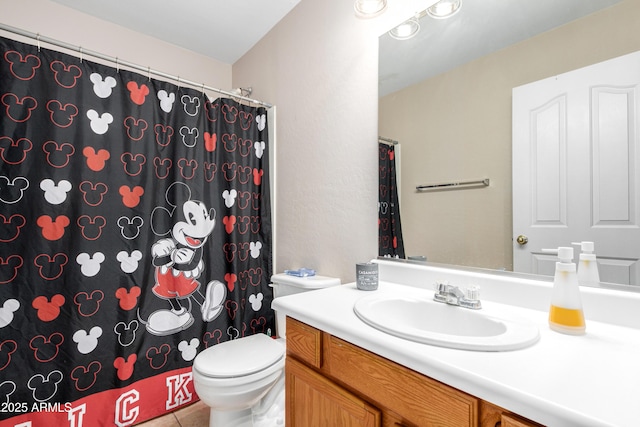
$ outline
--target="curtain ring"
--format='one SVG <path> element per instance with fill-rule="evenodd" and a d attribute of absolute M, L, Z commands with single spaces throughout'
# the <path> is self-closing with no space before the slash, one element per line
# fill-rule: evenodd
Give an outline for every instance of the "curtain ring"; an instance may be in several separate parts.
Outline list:
<path fill-rule="evenodd" d="M 81 63 L 83 62 L 83 53 L 82 48 L 83 47 L 79 46 L 79 50 L 80 56 L 79 58 Z"/>
<path fill-rule="evenodd" d="M 40 52 L 41 48 L 40 39 L 40 35 L 38 32 L 36 36 L 38 52 Z"/>
<path fill-rule="evenodd" d="M 115 59 L 116 68 L 116 72 L 119 73 L 119 61 L 117 56 Z"/>
<path fill-rule="evenodd" d="M 181 85 L 180 76 L 177 76 L 177 87 L 179 91 L 181 87 Z"/>
<path fill-rule="evenodd" d="M 150 66 L 148 66 L 148 80 L 151 81 L 151 73 Z"/>
<path fill-rule="evenodd" d="M 202 88 L 201 86 L 202 94 L 205 95 L 205 85 L 206 84 L 202 83 Z"/>

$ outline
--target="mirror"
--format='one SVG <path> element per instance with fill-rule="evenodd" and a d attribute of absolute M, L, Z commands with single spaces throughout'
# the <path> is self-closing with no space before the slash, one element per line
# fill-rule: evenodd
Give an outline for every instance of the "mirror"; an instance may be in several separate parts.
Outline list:
<path fill-rule="evenodd" d="M 512 271 L 515 242 L 512 227 L 512 121 L 512 88 L 640 50 L 640 40 L 628 36 L 635 31 L 634 17 L 640 15 L 640 5 L 632 0 L 565 0 L 561 5 L 555 0 L 536 1 L 520 0 L 464 0 L 460 12 L 447 20 L 436 20 L 426 16 L 419 20 L 421 27 L 417 37 L 407 40 L 395 40 L 385 33 L 379 39 L 379 135 L 399 142 L 398 186 L 404 244 L 407 256 L 424 255 L 431 262 Z M 468 188 L 444 188 L 426 192 L 416 191 L 418 185 L 473 181 L 489 179 L 491 185 Z M 512 9 L 502 12 L 500 8 L 507 6 Z"/>

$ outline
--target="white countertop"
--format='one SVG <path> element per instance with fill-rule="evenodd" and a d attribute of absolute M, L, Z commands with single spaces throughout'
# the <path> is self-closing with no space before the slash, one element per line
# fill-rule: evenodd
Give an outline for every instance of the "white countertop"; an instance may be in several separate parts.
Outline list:
<path fill-rule="evenodd" d="M 272 307 L 278 311 L 451 386 L 547 426 L 606 426 L 635 427 L 640 425 L 640 330 L 587 319 L 587 333 L 582 336 L 565 335 L 550 330 L 547 322 L 548 312 L 507 305 L 483 299 L 483 311 L 490 315 L 507 317 L 513 314 L 535 323 L 540 329 L 541 339 L 531 347 L 515 351 L 489 352 L 458 350 L 417 343 L 392 336 L 365 324 L 353 312 L 354 302 L 372 292 L 357 290 L 354 283 L 330 288 L 278 298 L 273 301 Z M 404 295 L 429 293 L 432 297 L 434 291 L 388 282 L 380 282 L 378 292 L 400 292 Z"/>

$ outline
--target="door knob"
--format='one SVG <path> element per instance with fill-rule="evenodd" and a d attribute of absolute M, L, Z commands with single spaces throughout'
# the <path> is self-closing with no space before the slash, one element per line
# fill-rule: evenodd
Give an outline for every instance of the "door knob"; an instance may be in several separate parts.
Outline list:
<path fill-rule="evenodd" d="M 524 245 L 528 243 L 528 237 L 524 235 L 519 235 L 516 240 L 519 245 Z"/>

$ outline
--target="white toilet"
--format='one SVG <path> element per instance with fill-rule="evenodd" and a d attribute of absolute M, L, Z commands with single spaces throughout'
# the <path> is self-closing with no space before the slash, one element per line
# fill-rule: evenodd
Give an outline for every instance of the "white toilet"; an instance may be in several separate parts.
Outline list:
<path fill-rule="evenodd" d="M 274 339 L 264 334 L 257 334 L 222 343 L 211 347 L 198 354 L 194 361 L 192 370 L 195 391 L 203 402 L 211 408 L 209 427 L 258 427 L 261 421 L 268 426 L 284 425 L 284 373 L 285 351 L 285 316 L 276 313 L 276 332 L 279 338 Z M 339 285 L 340 279 L 319 276 L 298 277 L 285 274 L 274 274 L 272 278 L 273 298 Z"/>

